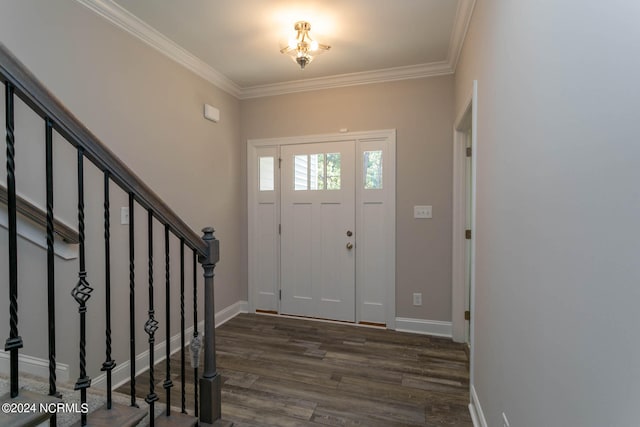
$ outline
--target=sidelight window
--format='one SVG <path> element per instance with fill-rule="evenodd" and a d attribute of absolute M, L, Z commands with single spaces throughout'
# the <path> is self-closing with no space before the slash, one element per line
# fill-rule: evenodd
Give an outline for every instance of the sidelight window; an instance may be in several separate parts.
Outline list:
<path fill-rule="evenodd" d="M 364 189 L 383 189 L 382 172 L 383 174 L 382 153 L 381 149 L 375 151 L 364 151 L 363 156 L 364 163 L 363 165 L 364 177 Z"/>
<path fill-rule="evenodd" d="M 275 158 L 272 155 L 267 157 L 259 157 L 259 187 L 260 191 L 274 191 L 275 186 L 274 163 Z"/>

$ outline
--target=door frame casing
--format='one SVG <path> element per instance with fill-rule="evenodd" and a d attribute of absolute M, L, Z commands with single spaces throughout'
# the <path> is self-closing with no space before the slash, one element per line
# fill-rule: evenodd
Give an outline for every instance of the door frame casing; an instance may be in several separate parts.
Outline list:
<path fill-rule="evenodd" d="M 258 178 L 256 165 L 258 161 L 257 148 L 262 147 L 278 147 L 287 145 L 330 142 L 353 141 L 356 146 L 356 153 L 359 153 L 358 142 L 377 141 L 386 141 L 389 149 L 384 162 L 392 166 L 392 174 L 385 174 L 385 182 L 392 194 L 386 211 L 388 228 L 384 231 L 389 252 L 392 256 L 386 257 L 384 270 L 386 274 L 385 281 L 387 285 L 385 291 L 385 314 L 386 328 L 395 329 L 396 309 L 396 294 L 395 267 L 396 263 L 395 232 L 395 213 L 396 201 L 395 197 L 396 135 L 395 129 L 339 133 L 273 138 L 247 139 L 247 207 L 248 229 L 248 303 L 250 312 L 256 312 L 256 292 L 258 292 L 256 269 L 257 250 L 255 244 L 257 231 L 255 206 L 258 199 L 258 193 L 256 183 Z M 360 321 L 360 307 L 362 303 L 359 291 L 358 275 L 356 266 L 356 322 Z M 356 205 L 356 237 L 358 232 L 358 222 L 360 206 Z M 356 184 L 356 193 L 353 200 L 358 201 L 359 188 Z M 356 159 L 355 170 L 357 174 L 361 169 Z M 280 172 L 278 168 L 277 179 L 280 180 Z M 281 307 L 278 302 L 278 313 Z M 280 202 L 280 193 L 277 197 Z"/>
<path fill-rule="evenodd" d="M 465 342 L 465 320 L 464 316 L 466 295 L 465 289 L 467 257 L 465 233 L 467 208 L 466 147 L 467 133 L 471 131 L 471 229 L 472 236 L 471 240 L 469 281 L 470 319 L 469 332 L 470 354 L 470 384 L 473 385 L 475 304 L 476 236 L 477 236 L 476 219 L 477 181 L 477 116 L 478 112 L 477 87 L 477 81 L 474 80 L 471 92 L 457 117 L 454 125 L 453 154 L 453 219 L 452 242 L 452 333 L 454 341 Z"/>

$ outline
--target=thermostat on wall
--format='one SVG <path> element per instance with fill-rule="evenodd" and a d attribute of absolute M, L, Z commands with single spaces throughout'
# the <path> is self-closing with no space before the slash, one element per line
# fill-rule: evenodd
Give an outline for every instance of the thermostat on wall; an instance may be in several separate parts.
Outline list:
<path fill-rule="evenodd" d="M 216 108 L 208 104 L 204 104 L 204 117 L 207 119 L 212 121 L 216 123 L 219 122 L 220 118 L 220 111 Z"/>

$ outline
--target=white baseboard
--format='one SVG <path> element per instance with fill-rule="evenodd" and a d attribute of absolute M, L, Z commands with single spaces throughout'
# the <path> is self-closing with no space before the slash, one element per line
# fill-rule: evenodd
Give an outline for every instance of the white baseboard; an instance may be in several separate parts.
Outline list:
<path fill-rule="evenodd" d="M 128 382 L 130 378 L 130 360 L 117 363 L 116 367 L 112 370 L 112 389 L 115 389 Z M 149 369 L 149 348 L 137 355 L 135 360 L 136 376 Z M 154 346 L 154 362 L 157 363 L 166 359 L 166 340 L 159 343 Z M 180 350 L 180 332 L 170 338 L 170 355 Z M 106 382 L 106 373 L 103 373 L 92 379 L 91 387 L 103 387 Z M 185 328 L 185 347 L 190 344 L 193 333 L 193 327 Z M 198 326 L 201 336 L 204 329 L 204 321 L 199 321 Z M 146 340 L 140 346 L 141 349 L 149 345 Z M 187 364 L 189 357 L 187 353 Z"/>
<path fill-rule="evenodd" d="M 21 372 L 44 378 L 48 378 L 48 360 L 20 354 L 19 359 L 19 367 Z M 248 312 L 248 301 L 239 301 L 215 314 L 216 327 L 220 326 L 239 314 Z M 118 362 L 116 366 L 112 371 L 112 388 L 115 389 L 128 382 L 130 377 L 130 360 Z M 136 356 L 136 376 L 149 368 L 149 350 L 147 349 Z M 154 345 L 154 362 L 160 362 L 166 359 L 166 340 Z M 56 363 L 56 373 L 58 381 L 69 382 L 69 365 L 61 363 Z M 9 353 L 4 351 L 0 350 L 0 373 L 8 375 L 10 371 Z M 170 355 L 180 350 L 180 332 L 170 338 Z M 106 373 L 103 373 L 92 379 L 92 387 L 104 387 L 106 383 Z M 193 334 L 193 326 L 185 329 L 185 345 L 189 345 Z M 201 335 L 204 331 L 204 321 L 199 321 L 198 326 Z M 144 341 L 139 348 L 145 348 L 148 342 Z M 187 358 L 191 357 L 187 353 Z"/>
<path fill-rule="evenodd" d="M 488 425 L 485 418 L 477 395 L 473 384 L 470 388 L 471 401 L 469 405 L 469 409 L 474 427 L 488 427 Z"/>
<path fill-rule="evenodd" d="M 215 321 L 216 327 L 218 327 L 230 320 L 236 316 L 241 313 L 248 313 L 248 301 L 237 301 L 237 302 L 218 312 L 215 316 Z"/>
<path fill-rule="evenodd" d="M 38 358 L 26 355 L 19 354 L 19 371 L 25 373 L 39 377 L 48 378 L 49 372 L 49 363 L 47 359 Z M 10 371 L 10 353 L 5 351 L 0 350 L 0 373 L 3 374 L 9 375 Z M 56 376 L 58 381 L 65 382 L 69 381 L 69 365 L 61 363 L 56 363 Z"/>
<path fill-rule="evenodd" d="M 248 304 L 246 301 L 239 301 L 215 314 L 216 327 L 220 326 L 240 313 L 247 313 Z M 128 382 L 130 378 L 130 360 L 118 363 L 112 372 L 112 389 L 115 389 Z M 149 368 L 149 351 L 148 349 L 136 355 L 136 376 L 145 371 Z M 154 362 L 157 363 L 166 359 L 166 340 L 155 345 L 154 350 Z M 180 350 L 180 333 L 171 337 L 170 344 L 170 354 L 172 355 Z M 106 373 L 103 373 L 92 380 L 92 387 L 103 387 L 106 382 Z M 185 347 L 190 344 L 193 333 L 193 327 L 190 327 L 185 330 Z M 199 321 L 198 326 L 201 335 L 204 331 L 204 321 Z M 190 357 L 187 350 L 186 358 L 186 362 L 190 367 Z"/>
<path fill-rule="evenodd" d="M 422 319 L 404 318 L 397 317 L 395 330 L 398 331 L 429 335 L 452 338 L 452 322 L 446 321 L 426 320 Z"/>

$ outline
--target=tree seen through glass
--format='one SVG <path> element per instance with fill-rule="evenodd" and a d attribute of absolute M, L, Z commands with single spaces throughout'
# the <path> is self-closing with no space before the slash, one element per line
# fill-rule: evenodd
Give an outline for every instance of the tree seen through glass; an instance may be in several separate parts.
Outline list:
<path fill-rule="evenodd" d="M 382 189 L 382 150 L 377 150 L 375 151 L 365 151 L 363 157 L 364 163 L 363 167 L 364 171 L 364 189 Z"/>
<path fill-rule="evenodd" d="M 302 155 L 294 155 L 294 190 L 340 190 L 341 186 L 341 153 L 318 153 L 320 154 Z"/>

